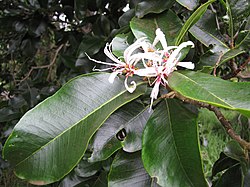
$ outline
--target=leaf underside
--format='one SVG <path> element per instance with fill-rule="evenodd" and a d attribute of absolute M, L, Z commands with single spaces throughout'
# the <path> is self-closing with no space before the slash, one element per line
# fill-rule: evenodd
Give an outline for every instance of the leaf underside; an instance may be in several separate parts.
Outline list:
<path fill-rule="evenodd" d="M 145 90 L 145 86 L 138 84 L 138 87 L 133 94 L 127 92 L 122 81 L 117 79 L 112 85 L 107 81 L 110 74 L 104 73 L 95 73 L 78 77 L 69 82 L 64 86 L 55 94 L 41 103 L 24 115 L 14 129 L 7 141 L 3 150 L 4 157 L 14 165 L 16 175 L 20 178 L 29 180 L 32 184 L 47 184 L 59 180 L 72 170 L 80 160 L 87 148 L 88 142 L 92 136 L 109 116 L 117 109 L 121 106 L 142 95 Z"/>

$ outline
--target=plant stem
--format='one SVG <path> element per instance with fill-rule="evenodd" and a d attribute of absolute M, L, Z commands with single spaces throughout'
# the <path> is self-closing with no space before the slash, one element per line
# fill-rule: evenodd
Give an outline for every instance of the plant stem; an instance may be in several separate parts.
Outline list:
<path fill-rule="evenodd" d="M 218 108 L 207 103 L 202 103 L 204 102 L 197 101 L 190 99 L 187 98 L 178 93 L 175 93 L 175 96 L 179 99 L 180 99 L 184 102 L 191 104 L 192 104 L 199 107 L 206 108 L 214 113 L 226 131 L 229 136 L 233 139 L 237 141 L 243 148 L 248 150 L 249 152 L 250 150 L 250 142 L 248 142 L 241 138 L 240 135 L 236 134 L 236 133 L 232 127 L 231 122 L 226 119 L 225 117 Z"/>
<path fill-rule="evenodd" d="M 226 80 L 230 79 L 231 78 L 235 77 L 247 66 L 250 61 L 250 57 L 248 57 L 248 58 L 239 68 L 235 69 L 234 69 L 233 65 L 232 68 L 233 66 L 232 72 L 228 74 L 223 77 L 222 78 Z"/>

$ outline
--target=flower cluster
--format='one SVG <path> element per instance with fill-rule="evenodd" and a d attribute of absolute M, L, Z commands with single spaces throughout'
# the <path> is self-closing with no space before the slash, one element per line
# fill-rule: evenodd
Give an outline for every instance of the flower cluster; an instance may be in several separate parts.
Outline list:
<path fill-rule="evenodd" d="M 141 38 L 136 41 L 125 50 L 123 56 L 124 61 L 114 55 L 111 48 L 113 44 L 106 44 L 104 51 L 107 57 L 111 59 L 115 63 L 110 63 L 106 62 L 98 61 L 89 57 L 89 59 L 97 63 L 108 65 L 110 66 L 110 68 L 99 70 L 101 71 L 110 69 L 113 71 L 109 78 L 109 82 L 113 84 L 115 77 L 119 74 L 125 76 L 125 81 L 124 83 L 127 90 L 131 93 L 136 89 L 136 84 L 134 81 L 130 82 L 130 87 L 128 84 L 128 78 L 134 75 L 146 77 L 155 79 L 151 85 L 154 85 L 150 96 L 151 98 L 151 105 L 152 107 L 153 100 L 157 98 L 159 90 L 160 85 L 164 85 L 164 86 L 168 83 L 167 78 L 172 71 L 176 70 L 176 66 L 184 67 L 190 69 L 194 69 L 194 64 L 191 62 L 179 62 L 180 55 L 180 51 L 184 48 L 188 46 L 194 47 L 194 43 L 190 41 L 181 43 L 179 46 L 168 46 L 164 33 L 158 28 L 156 31 L 156 36 L 152 44 L 148 41 L 146 37 Z M 160 42 L 162 49 L 157 49 L 156 45 Z M 138 64 L 140 61 L 143 65 L 139 68 Z"/>

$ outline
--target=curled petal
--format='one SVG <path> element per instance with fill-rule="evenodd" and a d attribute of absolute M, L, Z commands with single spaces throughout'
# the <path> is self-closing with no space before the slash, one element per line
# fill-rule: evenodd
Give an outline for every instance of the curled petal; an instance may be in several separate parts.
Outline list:
<path fill-rule="evenodd" d="M 174 50 L 171 54 L 167 62 L 169 64 L 173 64 L 174 67 L 175 65 L 174 63 L 178 62 L 176 60 L 176 59 L 182 49 L 188 46 L 194 47 L 194 45 L 192 41 L 187 41 L 189 42 L 184 42 L 180 44 L 177 48 L 177 49 Z"/>
<path fill-rule="evenodd" d="M 112 84 L 113 83 L 115 78 L 119 73 L 120 72 L 114 71 L 116 72 L 112 72 L 109 77 L 108 81 Z"/>
<path fill-rule="evenodd" d="M 145 59 L 147 60 L 151 60 L 156 63 L 158 62 L 161 63 L 162 59 L 160 56 L 153 52 L 147 52 L 143 53 L 139 53 L 132 55 L 131 54 L 130 61 L 131 61 L 130 64 L 136 65 L 137 62 L 141 60 L 144 62 Z M 144 64 L 144 66 L 147 67 L 145 63 Z"/>
<path fill-rule="evenodd" d="M 146 37 L 145 37 L 138 39 L 138 40 L 127 48 L 124 52 L 124 56 L 125 62 L 128 64 L 132 64 L 129 62 L 131 62 L 130 58 L 132 54 L 134 51 L 142 46 L 142 41 L 143 43 L 146 39 Z"/>
<path fill-rule="evenodd" d="M 126 88 L 128 92 L 133 93 L 136 88 L 136 84 L 135 81 L 133 81 L 129 84 L 133 85 L 129 87 L 127 83 L 128 79 L 128 77 L 126 77 L 124 82 L 125 86 L 125 88 Z"/>
<path fill-rule="evenodd" d="M 125 63 L 121 61 L 116 57 L 114 56 L 111 50 L 111 44 L 109 44 L 107 43 L 104 49 L 104 51 L 105 55 L 113 61 L 117 63 L 117 64 L 124 65 Z"/>
<path fill-rule="evenodd" d="M 194 69 L 195 66 L 194 63 L 190 62 L 180 62 L 176 65 L 179 66 L 189 69 Z"/>

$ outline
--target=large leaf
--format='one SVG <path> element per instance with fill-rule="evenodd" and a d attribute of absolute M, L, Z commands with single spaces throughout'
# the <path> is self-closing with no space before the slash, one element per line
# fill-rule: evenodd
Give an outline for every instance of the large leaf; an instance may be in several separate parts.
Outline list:
<path fill-rule="evenodd" d="M 220 65 L 228 61 L 233 58 L 234 58 L 239 55 L 245 53 L 245 51 L 241 49 L 237 48 L 233 48 L 235 49 L 231 49 L 224 54 L 221 59 L 219 65 Z"/>
<path fill-rule="evenodd" d="M 208 103 L 213 105 L 230 109 L 238 111 L 247 116 L 250 117 L 250 83 L 246 82 L 232 82 L 220 79 L 221 78 L 216 77 L 206 74 L 198 72 L 184 71 L 180 71 L 178 72 L 174 72 L 168 79 L 170 87 L 184 96 L 191 99 L 199 101 Z"/>
<path fill-rule="evenodd" d="M 133 18 L 131 22 L 130 21 L 130 26 L 133 33 L 137 39 L 143 37 L 147 37 L 152 43 L 155 37 L 155 31 L 157 28 L 161 28 L 161 29 L 165 34 L 168 44 L 169 45 L 174 45 L 176 36 L 177 36 L 182 26 L 181 20 L 178 17 L 173 11 L 169 10 L 170 11 L 165 12 L 154 17 L 141 19 L 137 18 Z"/>
<path fill-rule="evenodd" d="M 138 18 L 142 18 L 143 17 L 147 14 L 152 13 L 160 13 L 167 9 L 168 9 L 173 5 L 174 1 L 175 0 L 167 0 L 169 1 L 163 0 L 144 0 L 140 2 L 139 2 L 136 7 L 135 10 L 135 14 Z"/>
<path fill-rule="evenodd" d="M 194 12 L 192 14 L 185 23 L 179 33 L 175 41 L 175 45 L 179 45 L 180 44 L 182 39 L 185 35 L 186 33 L 189 29 L 191 27 L 198 21 L 205 12 L 206 11 L 208 6 L 213 2 L 216 0 L 211 0 L 207 2 L 202 5 Z"/>
<path fill-rule="evenodd" d="M 250 47 L 250 28 L 249 30 L 245 30 L 239 33 L 239 38 L 240 38 L 242 39 L 237 42 L 239 43 L 236 43 L 236 47 L 239 47 L 245 49 L 249 49 Z"/>
<path fill-rule="evenodd" d="M 171 99 L 169 100 L 164 100 L 156 108 L 149 120 L 144 131 L 143 137 L 142 158 L 145 168 L 151 176 L 157 177 L 157 183 L 162 186 L 181 187 L 197 186 L 203 187 L 207 186 L 202 169 L 197 132 L 197 126 L 196 122 L 197 116 L 185 107 L 183 104 L 176 100 Z"/>
<path fill-rule="evenodd" d="M 207 47 L 211 47 L 210 51 L 211 50 L 214 53 L 219 53 L 223 52 L 224 53 L 229 50 L 228 46 L 223 42 L 223 38 L 219 32 L 218 31 L 216 23 L 215 16 L 213 12 L 209 10 L 207 10 L 203 17 L 194 25 L 190 28 L 189 32 L 197 39 Z"/>
<path fill-rule="evenodd" d="M 7 141 L 3 150 L 4 157 L 14 165 L 16 175 L 22 179 L 26 179 L 35 184 L 44 184 L 51 183 L 60 179 L 72 170 L 80 160 L 87 148 L 89 140 L 96 131 L 103 123 L 116 109 L 143 94 L 146 86 L 141 83 L 133 94 L 127 92 L 122 81 L 117 79 L 112 85 L 108 81 L 109 74 L 98 74 L 94 73 L 78 77 L 69 82 L 64 86 L 54 95 L 38 105 L 33 109 L 26 113 L 15 127 L 12 133 Z"/>
<path fill-rule="evenodd" d="M 223 53 L 216 52 L 218 53 L 211 53 L 211 51 L 209 51 L 203 55 L 201 57 L 199 63 L 196 68 L 201 69 L 205 67 L 215 67 L 217 65 L 219 66 L 241 54 L 245 53 L 246 52 L 242 49 L 238 48 L 234 48 L 229 50 L 224 53 L 222 52 Z M 217 63 L 218 61 L 219 59 L 219 63 Z"/>
<path fill-rule="evenodd" d="M 74 172 L 72 172 L 65 177 L 60 183 L 58 186 L 59 187 L 90 187 L 88 186 L 95 187 L 107 187 L 108 183 L 107 178 L 107 172 L 104 171 L 103 170 L 99 176 L 93 176 L 85 178 L 79 176 Z"/>
<path fill-rule="evenodd" d="M 236 160 L 240 162 L 241 166 L 241 168 L 244 174 L 246 174 L 248 170 L 248 158 L 246 156 L 245 150 L 241 147 L 239 143 L 235 141 L 231 141 L 229 142 L 228 142 L 223 152 L 224 152 L 224 154 L 231 158 Z"/>
<path fill-rule="evenodd" d="M 93 152 L 88 161 L 94 162 L 106 159 L 111 156 L 114 152 L 123 147 L 124 150 L 128 152 L 133 152 L 137 151 L 141 149 L 141 140 L 142 132 L 147 121 L 151 113 L 142 104 L 137 102 L 132 102 L 134 103 L 129 103 L 122 107 L 111 115 L 107 120 L 97 132 L 94 137 L 93 144 Z"/>
<path fill-rule="evenodd" d="M 248 20 L 245 26 L 245 29 L 240 31 L 237 38 L 236 43 L 236 48 L 239 47 L 243 49 L 244 49 L 248 50 L 250 47 L 250 17 L 249 15 Z"/>
<path fill-rule="evenodd" d="M 234 37 L 234 35 L 242 25 L 247 18 L 249 17 L 250 13 L 250 4 L 249 0 L 226 0 L 227 13 L 229 20 L 229 33 L 230 37 Z"/>
<path fill-rule="evenodd" d="M 119 34 L 114 37 L 112 41 L 112 53 L 116 56 L 120 58 L 123 58 L 123 54 L 126 48 L 129 46 L 128 41 L 129 40 L 134 39 L 133 36 L 134 35 L 130 32 L 126 34 Z"/>
<path fill-rule="evenodd" d="M 99 52 L 99 50 L 103 47 L 104 43 L 104 39 L 100 37 L 93 37 L 85 36 L 80 44 L 78 50 L 77 54 L 78 58 L 82 58 L 86 57 L 86 52 L 89 55 L 93 55 Z"/>
<path fill-rule="evenodd" d="M 239 164 L 239 162 L 234 159 L 231 158 L 227 156 L 222 152 L 220 155 L 220 157 L 214 164 L 212 170 L 212 177 L 213 177 L 218 173 L 227 169 L 237 164 Z"/>
<path fill-rule="evenodd" d="M 240 166 L 238 165 L 235 166 L 230 168 L 221 176 L 219 180 L 216 184 L 216 185 L 213 186 L 217 187 L 243 187 L 242 183 L 243 179 Z"/>
<path fill-rule="evenodd" d="M 110 187 L 121 187 L 125 186 L 134 187 L 157 187 L 158 185 L 154 182 L 155 180 L 150 177 L 144 168 L 143 165 L 141 158 L 141 152 L 138 152 L 130 154 L 122 151 L 117 154 L 112 164 L 111 170 L 109 174 L 109 180 L 108 182 Z"/>

